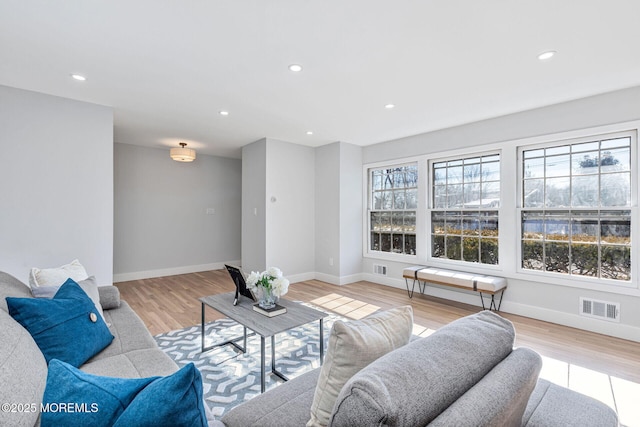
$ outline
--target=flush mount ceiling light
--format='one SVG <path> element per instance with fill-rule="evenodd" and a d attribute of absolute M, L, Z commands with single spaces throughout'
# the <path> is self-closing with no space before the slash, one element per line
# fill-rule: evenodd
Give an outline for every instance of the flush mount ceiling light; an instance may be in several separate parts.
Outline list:
<path fill-rule="evenodd" d="M 227 111 L 219 111 L 219 114 L 223 116 L 228 116 L 229 114 L 229 112 Z"/>
<path fill-rule="evenodd" d="M 171 148 L 170 152 L 170 156 L 173 160 L 181 162 L 193 162 L 196 158 L 196 152 L 192 149 L 186 148 L 186 143 L 182 142 L 178 144 L 182 147 Z"/>
<path fill-rule="evenodd" d="M 307 131 L 306 134 L 309 135 L 313 135 L 313 132 L 311 131 Z"/>
<path fill-rule="evenodd" d="M 301 65 L 297 64 L 292 64 L 288 67 L 290 71 L 294 72 L 298 72 L 302 71 L 303 67 Z"/>
<path fill-rule="evenodd" d="M 71 74 L 71 77 L 76 80 L 79 81 L 86 81 L 86 77 L 82 75 L 78 74 Z"/>
<path fill-rule="evenodd" d="M 391 109 L 395 108 L 395 104 L 387 104 L 383 107 L 385 107 L 385 109 Z"/>
<path fill-rule="evenodd" d="M 538 59 L 542 61 L 548 60 L 552 58 L 557 52 L 555 51 L 547 51 L 538 55 Z"/>

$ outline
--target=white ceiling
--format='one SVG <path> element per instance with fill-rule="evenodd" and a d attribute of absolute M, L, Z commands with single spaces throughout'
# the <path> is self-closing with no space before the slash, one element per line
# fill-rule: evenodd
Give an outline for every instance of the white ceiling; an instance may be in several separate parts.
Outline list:
<path fill-rule="evenodd" d="M 185 140 L 197 152 L 239 158 L 240 147 L 265 136 L 315 147 L 340 140 L 362 146 L 628 87 L 640 85 L 640 0 L 287 0 L 94 0 L 0 0 L 0 84 L 114 107 L 116 142 L 164 148 Z M 559 53 L 550 61 L 540 62 L 536 55 L 550 49 Z M 287 69 L 293 62 L 305 66 L 297 75 Z M 84 74 L 88 81 L 80 83 L 70 78 L 71 73 Z M 222 109 L 231 112 L 226 118 L 217 114 Z M 390 111 L 383 107 L 390 102 L 397 106 Z"/>

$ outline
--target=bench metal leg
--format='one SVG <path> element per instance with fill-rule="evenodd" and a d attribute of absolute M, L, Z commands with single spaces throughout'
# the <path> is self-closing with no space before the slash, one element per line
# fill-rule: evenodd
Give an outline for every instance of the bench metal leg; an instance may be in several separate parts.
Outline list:
<path fill-rule="evenodd" d="M 496 305 L 495 298 L 495 294 L 491 294 L 491 302 L 490 302 L 488 310 L 492 311 L 499 311 L 500 309 L 503 296 L 504 292 L 504 289 L 500 291 L 500 299 L 497 306 Z M 481 291 L 480 294 L 483 310 L 487 310 L 484 303 L 484 297 Z"/>
<path fill-rule="evenodd" d="M 413 279 L 412 282 L 412 286 L 410 291 L 409 287 L 408 280 L 405 276 L 405 282 L 409 298 L 412 298 L 414 293 L 416 279 Z M 418 281 L 419 286 L 420 288 L 420 281 Z"/>

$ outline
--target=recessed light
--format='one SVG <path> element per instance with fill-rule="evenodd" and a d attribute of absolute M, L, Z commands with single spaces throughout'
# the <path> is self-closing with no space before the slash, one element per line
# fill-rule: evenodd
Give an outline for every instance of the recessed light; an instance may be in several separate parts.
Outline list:
<path fill-rule="evenodd" d="M 292 64 L 288 67 L 290 71 L 294 72 L 298 72 L 302 71 L 303 67 L 301 65 L 297 64 Z"/>
<path fill-rule="evenodd" d="M 550 59 L 558 52 L 555 51 L 547 51 L 538 55 L 538 59 L 542 61 Z"/>
<path fill-rule="evenodd" d="M 306 134 L 309 135 L 313 135 L 313 132 L 311 131 L 307 131 Z"/>
<path fill-rule="evenodd" d="M 387 109 L 391 109 L 395 108 L 395 104 L 386 104 L 384 107 Z"/>
<path fill-rule="evenodd" d="M 229 112 L 227 111 L 219 111 L 219 114 L 223 116 L 228 116 L 229 114 Z"/>
<path fill-rule="evenodd" d="M 86 77 L 82 75 L 78 74 L 71 74 L 71 77 L 76 80 L 81 81 L 86 81 Z"/>

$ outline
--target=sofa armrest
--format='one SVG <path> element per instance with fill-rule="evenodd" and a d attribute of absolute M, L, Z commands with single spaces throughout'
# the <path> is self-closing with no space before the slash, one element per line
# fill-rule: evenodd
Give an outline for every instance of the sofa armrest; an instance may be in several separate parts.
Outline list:
<path fill-rule="evenodd" d="M 111 285 L 106 286 L 98 286 L 98 291 L 100 299 L 100 304 L 104 310 L 112 309 L 120 307 L 120 293 L 118 287 Z"/>

